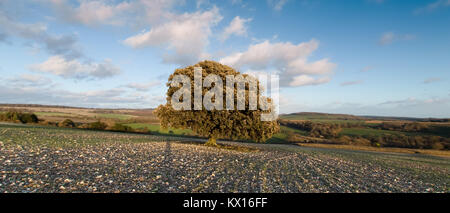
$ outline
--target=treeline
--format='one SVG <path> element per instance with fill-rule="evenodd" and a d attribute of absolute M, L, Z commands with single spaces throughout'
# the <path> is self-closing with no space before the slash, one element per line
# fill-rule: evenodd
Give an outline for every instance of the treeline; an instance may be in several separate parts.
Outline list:
<path fill-rule="evenodd" d="M 445 119 L 433 118 L 430 118 L 422 120 L 425 122 L 450 122 L 450 119 L 446 118 Z"/>
<path fill-rule="evenodd" d="M 378 147 L 387 147 L 408 148 L 425 149 L 448 150 L 450 149 L 450 139 L 443 137 L 431 135 L 423 135 L 409 136 L 401 134 L 386 134 L 378 136 L 367 135 L 361 136 L 355 136 L 351 137 L 346 135 L 341 135 L 336 139 L 339 143 L 343 144 L 354 145 L 362 145 Z"/>
<path fill-rule="evenodd" d="M 141 132 L 143 131 L 136 130 L 131 127 L 118 123 L 113 123 L 108 125 L 107 123 L 99 121 L 88 123 L 76 123 L 70 119 L 66 119 L 61 122 L 42 122 L 42 124 L 47 125 L 62 127 L 71 128 L 76 128 L 94 130 L 107 130 L 119 132 Z"/>
<path fill-rule="evenodd" d="M 398 122 L 382 122 L 381 124 L 377 126 L 379 129 L 396 131 L 413 132 L 423 132 L 429 129 L 429 127 L 427 124 L 416 122 L 408 122 L 404 123 Z"/>
<path fill-rule="evenodd" d="M 378 137 L 372 137 L 371 140 L 374 146 L 407 148 L 431 149 L 441 150 L 445 149 L 446 150 L 450 150 L 450 139 L 438 136 L 430 135 L 426 135 L 408 136 L 400 134 L 396 135 L 392 134 L 393 135 L 385 135 Z"/>
<path fill-rule="evenodd" d="M 328 138 L 333 138 L 337 137 L 342 129 L 339 124 L 329 123 L 322 123 L 307 121 L 297 121 L 283 120 L 279 120 L 279 124 L 286 126 L 302 130 L 307 131 L 311 137 Z"/>
<path fill-rule="evenodd" d="M 340 124 L 336 123 L 322 123 L 307 121 L 293 121 L 280 119 L 279 124 L 308 132 L 308 136 L 318 138 L 326 138 L 321 142 L 330 143 L 334 143 L 354 145 L 359 145 L 381 147 L 388 147 L 411 148 L 427 149 L 448 150 L 450 149 L 450 138 L 430 134 L 416 135 L 405 135 L 400 132 L 409 132 L 426 133 L 431 127 L 425 124 L 417 122 L 409 122 L 405 123 L 395 122 L 384 122 L 375 126 L 365 126 L 360 123 L 344 123 Z M 343 128 L 355 128 L 353 127 L 366 128 L 372 128 L 395 131 L 401 131 L 397 134 L 369 135 L 356 136 L 342 135 L 340 133 Z M 292 134 L 287 136 L 290 142 L 303 142 L 305 141 L 320 142 L 320 140 L 313 140 L 290 133 Z"/>
<path fill-rule="evenodd" d="M 61 127 L 72 128 L 88 129 L 93 130 L 107 130 L 119 132 L 143 132 L 139 130 L 135 130 L 128 126 L 118 123 L 114 123 L 109 125 L 106 123 L 99 121 L 88 123 L 76 123 L 70 119 L 66 119 L 60 122 L 56 122 L 40 120 L 36 114 L 32 113 L 28 113 L 17 111 L 7 111 L 9 112 L 0 113 L 0 121 L 27 123 L 31 123 L 44 125 Z"/>

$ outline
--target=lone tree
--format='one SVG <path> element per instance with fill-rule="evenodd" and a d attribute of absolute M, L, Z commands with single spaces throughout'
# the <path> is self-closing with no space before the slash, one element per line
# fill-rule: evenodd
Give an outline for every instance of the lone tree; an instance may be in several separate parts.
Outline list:
<path fill-rule="evenodd" d="M 158 107 L 155 112 L 160 121 L 163 128 L 173 127 L 174 128 L 187 128 L 201 136 L 208 137 L 209 139 L 206 145 L 216 146 L 216 139 L 220 138 L 236 140 L 237 139 L 248 139 L 263 142 L 270 138 L 274 134 L 279 131 L 279 124 L 275 119 L 271 121 L 262 121 L 260 116 L 264 113 L 271 113 L 273 107 L 268 107 L 268 110 L 262 110 L 258 108 L 250 110 L 249 103 L 249 93 L 250 84 L 247 82 L 244 89 L 245 105 L 245 109 L 238 110 L 237 103 L 237 84 L 233 84 L 233 88 L 227 86 L 223 90 L 223 98 L 226 98 L 226 90 L 234 92 L 234 106 L 232 110 L 227 110 L 225 101 L 224 100 L 222 110 L 213 109 L 207 111 L 203 105 L 195 110 L 194 101 L 191 102 L 191 106 L 189 110 L 175 110 L 171 103 L 173 94 L 182 88 L 182 84 L 175 86 L 172 85 L 175 75 L 182 75 L 190 77 L 190 92 L 191 100 L 194 100 L 194 67 L 202 67 L 202 83 L 209 74 L 214 74 L 220 77 L 222 82 L 226 82 L 226 76 L 232 75 L 237 76 L 241 74 L 228 66 L 212 61 L 202 61 L 195 65 L 180 69 L 176 69 L 174 73 L 169 77 L 167 85 L 169 88 L 167 92 L 167 103 Z M 201 95 L 202 99 L 206 98 L 205 94 L 215 86 L 215 82 L 209 86 L 201 85 Z M 269 105 L 273 104 L 271 99 L 265 97 Z M 256 82 L 258 90 L 260 87 L 259 81 L 253 78 Z M 216 94 L 209 98 L 215 102 Z M 260 101 L 258 92 L 256 100 Z M 242 74 L 245 79 L 249 75 Z M 184 101 L 182 96 L 179 100 Z"/>

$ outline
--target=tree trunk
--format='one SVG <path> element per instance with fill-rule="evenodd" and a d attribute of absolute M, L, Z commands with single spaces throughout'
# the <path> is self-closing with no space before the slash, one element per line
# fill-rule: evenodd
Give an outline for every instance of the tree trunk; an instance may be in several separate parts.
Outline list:
<path fill-rule="evenodd" d="M 216 140 L 217 139 L 212 137 L 210 138 L 209 138 L 207 142 L 206 141 L 205 145 L 210 146 L 217 146 Z"/>

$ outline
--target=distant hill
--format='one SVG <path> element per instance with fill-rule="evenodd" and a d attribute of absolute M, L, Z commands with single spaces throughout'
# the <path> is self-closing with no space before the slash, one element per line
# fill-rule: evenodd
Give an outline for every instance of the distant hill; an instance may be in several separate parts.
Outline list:
<path fill-rule="evenodd" d="M 389 121 L 396 120 L 400 120 L 405 121 L 403 120 L 409 121 L 428 122 L 450 122 L 450 118 L 422 118 L 406 117 L 402 117 L 384 116 L 360 116 L 370 120 L 384 120 Z"/>
<path fill-rule="evenodd" d="M 0 103 L 0 107 L 40 107 L 57 108 L 67 108 L 78 109 L 76 108 L 83 109 L 87 109 L 89 108 L 77 107 L 66 106 L 58 105 L 50 105 L 32 104 L 10 104 Z"/>
<path fill-rule="evenodd" d="M 450 122 L 450 118 L 422 118 L 406 117 L 384 116 L 359 116 L 347 114 L 334 114 L 330 113 L 310 112 L 298 112 L 296 113 L 284 114 L 280 114 L 280 119 L 291 120 L 313 120 L 327 122 L 337 121 L 338 122 L 351 121 L 355 122 L 371 120 L 386 121 L 406 121 L 429 122 Z M 25 104 L 10 104 L 0 103 L 0 111 L 6 111 L 11 108 L 16 108 L 27 111 L 46 111 L 44 112 L 61 111 L 54 109 L 81 110 L 89 110 L 94 113 L 123 113 L 135 115 L 140 116 L 153 116 L 152 112 L 155 108 L 142 108 L 138 109 L 128 108 L 98 108 L 78 107 L 58 105 Z"/>
<path fill-rule="evenodd" d="M 309 112 L 297 112 L 299 113 L 281 114 L 280 117 L 281 119 L 292 120 L 320 120 L 324 121 L 329 120 L 342 120 L 346 121 L 350 120 L 355 121 L 375 120 L 386 121 L 406 121 L 429 122 L 450 122 L 450 118 L 422 118 L 406 117 L 384 116 L 360 116 L 345 114 L 333 114 L 329 113 Z"/>
<path fill-rule="evenodd" d="M 359 116 L 344 114 L 332 114 L 328 113 L 308 112 L 297 112 L 299 113 L 284 114 L 280 115 L 281 120 L 282 119 L 291 120 L 366 120 L 368 119 L 360 116 Z"/>
<path fill-rule="evenodd" d="M 154 108 L 141 108 L 137 109 L 131 108 L 104 108 L 86 107 L 76 107 L 72 106 L 56 105 L 50 105 L 32 104 L 10 104 L 0 103 L 0 107 L 28 107 L 33 108 L 31 107 L 38 108 L 36 107 L 45 108 L 59 108 L 78 109 L 87 109 L 106 110 L 154 110 Z"/>

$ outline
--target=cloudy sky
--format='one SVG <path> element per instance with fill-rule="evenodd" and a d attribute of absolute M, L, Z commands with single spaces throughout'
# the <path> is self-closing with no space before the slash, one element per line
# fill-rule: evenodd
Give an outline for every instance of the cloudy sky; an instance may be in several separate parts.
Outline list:
<path fill-rule="evenodd" d="M 116 108 L 120 107 L 151 108 L 165 102 L 166 80 L 174 69 L 194 64 L 201 60 L 215 60 L 233 67 L 242 72 L 259 72 L 276 73 L 280 75 L 280 109 L 282 113 L 309 111 L 371 115 L 430 117 L 450 117 L 450 0 L 409 1 L 391 0 L 350 0 L 344 1 L 328 0 L 220 0 L 125 0 L 0 0 L 0 103 L 24 103 Z"/>

